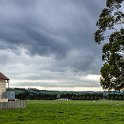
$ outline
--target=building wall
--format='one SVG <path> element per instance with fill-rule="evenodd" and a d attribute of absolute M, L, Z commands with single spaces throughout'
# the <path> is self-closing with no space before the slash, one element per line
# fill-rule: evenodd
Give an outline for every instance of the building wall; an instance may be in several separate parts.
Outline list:
<path fill-rule="evenodd" d="M 4 80 L 0 80 L 0 99 L 5 97 L 6 87 L 6 81 Z"/>

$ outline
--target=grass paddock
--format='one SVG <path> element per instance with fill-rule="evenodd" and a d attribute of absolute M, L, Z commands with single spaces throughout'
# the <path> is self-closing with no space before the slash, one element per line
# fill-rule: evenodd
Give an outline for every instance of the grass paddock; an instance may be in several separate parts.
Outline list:
<path fill-rule="evenodd" d="M 50 101 L 38 100 L 40 101 L 34 100 L 30 100 L 28 101 L 27 102 L 27 108 L 25 109 L 4 110 L 0 110 L 0 124 L 124 124 L 124 102 L 122 101 L 111 101 L 107 100 L 91 101 L 57 101 L 59 100 Z"/>

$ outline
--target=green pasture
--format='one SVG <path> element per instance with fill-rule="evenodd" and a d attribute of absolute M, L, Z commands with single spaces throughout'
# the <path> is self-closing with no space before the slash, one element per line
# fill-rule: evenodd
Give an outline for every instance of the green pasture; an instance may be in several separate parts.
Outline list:
<path fill-rule="evenodd" d="M 38 100 L 40 101 L 35 100 L 31 101 L 32 100 L 28 101 L 27 102 L 27 108 L 25 109 L 5 110 L 0 110 L 0 124 L 124 124 L 124 102 L 122 101 L 110 101 L 106 100 L 92 101 L 61 101 L 57 100 L 53 101 L 48 101 Z"/>

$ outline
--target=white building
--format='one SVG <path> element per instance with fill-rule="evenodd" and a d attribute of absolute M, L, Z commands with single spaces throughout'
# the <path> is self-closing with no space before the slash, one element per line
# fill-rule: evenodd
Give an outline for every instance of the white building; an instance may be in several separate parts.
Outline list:
<path fill-rule="evenodd" d="M 9 88 L 9 78 L 4 75 L 0 72 L 0 99 L 4 99 L 6 97 L 5 92 L 6 94 L 6 85 L 7 83 Z"/>

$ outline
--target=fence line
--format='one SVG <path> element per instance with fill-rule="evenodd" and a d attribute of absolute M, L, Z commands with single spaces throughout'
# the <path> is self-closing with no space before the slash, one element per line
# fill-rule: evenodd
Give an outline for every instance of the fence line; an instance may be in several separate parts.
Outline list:
<path fill-rule="evenodd" d="M 11 109 L 22 108 L 26 108 L 27 104 L 26 100 L 18 100 L 14 101 L 2 102 L 0 102 L 0 110 L 3 109 Z"/>

